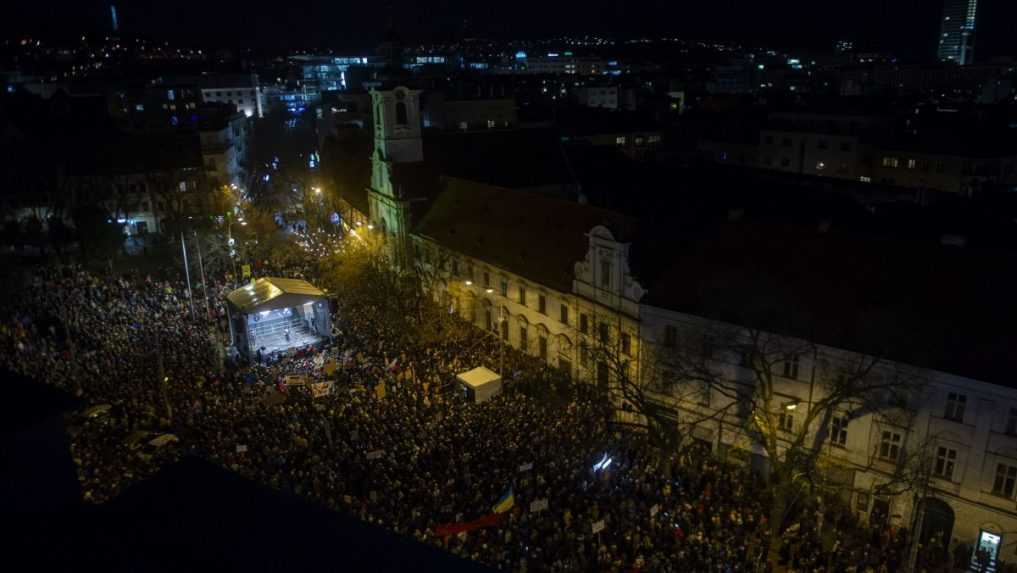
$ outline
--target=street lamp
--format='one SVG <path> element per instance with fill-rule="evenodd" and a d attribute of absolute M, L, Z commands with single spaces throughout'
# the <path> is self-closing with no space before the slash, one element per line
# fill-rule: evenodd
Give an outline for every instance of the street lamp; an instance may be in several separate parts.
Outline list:
<path fill-rule="evenodd" d="M 788 411 L 794 411 L 797 407 L 798 403 L 796 402 L 792 402 L 787 404 L 783 407 Z"/>
<path fill-rule="evenodd" d="M 466 286 L 472 286 L 473 284 L 474 283 L 470 280 L 466 280 L 465 283 Z"/>

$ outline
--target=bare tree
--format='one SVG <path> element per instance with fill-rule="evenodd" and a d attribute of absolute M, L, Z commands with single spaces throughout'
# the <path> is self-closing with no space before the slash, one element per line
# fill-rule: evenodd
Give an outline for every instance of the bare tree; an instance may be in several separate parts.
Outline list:
<path fill-rule="evenodd" d="M 656 367 L 648 369 L 682 412 L 679 425 L 687 436 L 698 426 L 715 422 L 723 436 L 724 424 L 746 437 L 752 448 L 766 459 L 766 477 L 772 499 L 769 512 L 771 531 L 769 558 L 776 559 L 782 534 L 800 512 L 828 483 L 823 457 L 832 432 L 844 428 L 848 421 L 869 415 L 878 423 L 911 428 L 915 411 L 909 407 L 927 380 L 920 371 L 864 354 L 834 351 L 804 340 L 751 329 L 703 323 L 672 330 L 651 354 Z M 890 452 L 873 452 L 868 461 L 870 468 L 882 463 L 890 478 L 881 487 L 888 494 L 913 488 L 926 447 L 916 443 L 909 454 L 903 442 Z"/>

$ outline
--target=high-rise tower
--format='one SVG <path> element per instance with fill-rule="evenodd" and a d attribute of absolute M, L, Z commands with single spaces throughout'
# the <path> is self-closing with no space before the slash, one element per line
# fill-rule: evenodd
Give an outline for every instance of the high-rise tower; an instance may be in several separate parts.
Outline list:
<path fill-rule="evenodd" d="M 951 61 L 961 65 L 973 64 L 974 54 L 975 30 L 977 11 L 977 0 L 944 0 L 944 4 L 938 48 L 938 60 L 943 61 Z"/>

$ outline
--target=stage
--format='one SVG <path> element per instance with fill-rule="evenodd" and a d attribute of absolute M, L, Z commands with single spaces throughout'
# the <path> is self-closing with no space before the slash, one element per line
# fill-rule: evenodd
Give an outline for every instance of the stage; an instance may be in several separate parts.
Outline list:
<path fill-rule="evenodd" d="M 304 281 L 296 279 L 262 278 L 232 292 L 228 296 L 232 344 L 240 355 L 249 360 L 256 359 L 259 349 L 264 356 L 316 344 L 327 339 L 331 329 L 331 321 L 328 302 L 323 292 Z"/>

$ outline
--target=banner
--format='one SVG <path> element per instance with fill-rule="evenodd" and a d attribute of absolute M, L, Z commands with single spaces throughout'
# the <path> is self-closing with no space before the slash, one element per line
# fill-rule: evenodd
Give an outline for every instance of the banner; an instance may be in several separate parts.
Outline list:
<path fill-rule="evenodd" d="M 242 277 L 246 279 L 251 277 L 251 266 L 248 264 L 244 264 L 241 266 L 242 272 Z"/>
<path fill-rule="evenodd" d="M 286 375 L 283 379 L 284 384 L 288 386 L 292 386 L 307 385 L 309 382 L 306 376 L 302 375 Z"/>
<path fill-rule="evenodd" d="M 530 512 L 533 513 L 548 510 L 549 504 L 547 498 L 531 501 L 530 508 Z"/>
<path fill-rule="evenodd" d="M 492 513 L 470 522 L 460 522 L 437 525 L 434 528 L 435 534 L 440 537 L 447 537 L 452 535 L 456 535 L 477 529 L 492 526 L 498 523 L 502 514 Z"/>
<path fill-rule="evenodd" d="M 319 383 L 314 383 L 310 384 L 310 388 L 311 392 L 313 398 L 317 398 L 331 394 L 332 384 L 328 382 L 323 382 Z"/>

